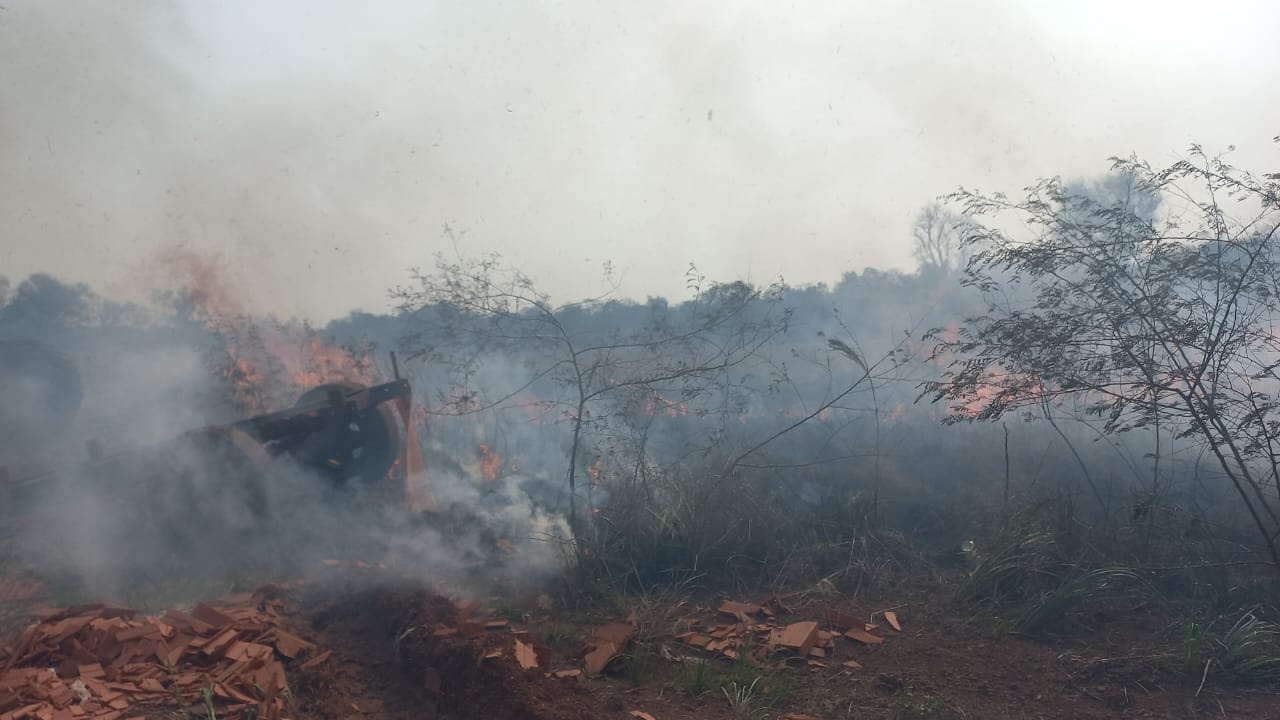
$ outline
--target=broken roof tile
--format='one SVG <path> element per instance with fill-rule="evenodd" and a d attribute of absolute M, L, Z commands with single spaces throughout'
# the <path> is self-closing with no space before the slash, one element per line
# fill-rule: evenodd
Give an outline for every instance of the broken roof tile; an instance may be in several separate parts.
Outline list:
<path fill-rule="evenodd" d="M 817 640 L 817 622 L 807 621 L 792 624 L 784 627 L 777 641 L 777 645 L 793 650 L 799 655 L 805 656 Z"/>
<path fill-rule="evenodd" d="M 603 642 L 589 651 L 584 658 L 584 668 L 587 673 L 593 675 L 597 675 L 601 673 L 619 652 L 619 648 L 611 642 Z"/>
<path fill-rule="evenodd" d="M 758 615 L 763 612 L 763 608 L 758 605 L 733 601 L 726 601 L 719 606 L 718 611 L 720 614 L 735 618 L 745 623 L 751 621 L 752 616 Z"/>
<path fill-rule="evenodd" d="M 527 670 L 536 669 L 539 665 L 539 661 L 532 645 L 517 639 L 514 642 L 514 648 L 515 656 L 517 661 L 523 669 Z"/>
<path fill-rule="evenodd" d="M 227 614 L 205 603 L 200 603 L 191 612 L 191 617 L 204 623 L 214 628 L 223 628 L 235 623 L 235 619 Z"/>
<path fill-rule="evenodd" d="M 884 639 L 860 628 L 851 628 L 845 632 L 845 636 L 864 644 L 873 645 L 877 645 L 883 643 Z"/>
<path fill-rule="evenodd" d="M 889 625 L 897 632 L 901 632 L 902 628 L 896 613 L 891 610 L 886 610 L 883 614 Z"/>
<path fill-rule="evenodd" d="M 636 631 L 635 627 L 629 624 L 623 623 L 612 623 L 598 627 L 593 631 L 592 636 L 595 639 L 602 642 L 610 642 L 619 647 L 624 647 Z"/>

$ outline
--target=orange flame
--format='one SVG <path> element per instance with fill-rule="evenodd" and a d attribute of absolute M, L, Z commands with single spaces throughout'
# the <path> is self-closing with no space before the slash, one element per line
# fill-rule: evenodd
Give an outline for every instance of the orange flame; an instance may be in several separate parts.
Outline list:
<path fill-rule="evenodd" d="M 183 284 L 179 294 L 188 310 L 219 342 L 222 359 L 216 362 L 216 370 L 230 385 L 233 398 L 243 412 L 254 416 L 289 405 L 305 389 L 333 382 L 353 382 L 371 385 L 379 380 L 369 352 L 354 352 L 326 343 L 315 329 L 307 324 L 256 318 L 245 311 L 238 299 L 242 296 L 229 279 L 228 269 L 220 256 L 174 250 L 160 256 L 160 262 L 171 275 L 180 278 Z"/>
<path fill-rule="evenodd" d="M 405 503 L 410 512 L 436 512 L 439 507 L 430 489 L 427 479 L 425 464 L 417 434 L 413 429 L 412 420 L 413 411 L 409 398 L 404 397 L 396 399 L 396 405 L 406 429 L 406 461 L 403 470 L 405 493 Z"/>
<path fill-rule="evenodd" d="M 688 415 L 688 408 L 686 402 L 669 400 L 661 396 L 658 392 L 654 391 L 643 403 L 641 408 L 643 413 L 650 416 L 663 415 L 674 418 Z"/>
<path fill-rule="evenodd" d="M 495 453 L 485 444 L 480 444 L 479 448 L 481 455 L 480 464 L 481 470 L 485 478 L 490 481 L 494 481 L 497 479 L 502 466 L 501 458 Z"/>

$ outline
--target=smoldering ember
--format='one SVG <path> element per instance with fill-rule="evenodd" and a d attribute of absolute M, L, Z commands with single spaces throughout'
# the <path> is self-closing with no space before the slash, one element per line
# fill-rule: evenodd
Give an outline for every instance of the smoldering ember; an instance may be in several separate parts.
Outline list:
<path fill-rule="evenodd" d="M 1274 75 L 1277 7 L 1245 3 L 1219 10 L 1164 2 L 1156 13 L 1085 0 L 1066 9 L 993 0 L 963 7 L 801 2 L 790 9 L 709 4 L 374 4 L 364 13 L 318 1 L 299 14 L 270 3 L 12 1 L 0 10 L 0 491 L 0 720 L 422 719 L 860 720 L 1280 717 L 1280 145 L 1275 94 L 1256 91 Z"/>

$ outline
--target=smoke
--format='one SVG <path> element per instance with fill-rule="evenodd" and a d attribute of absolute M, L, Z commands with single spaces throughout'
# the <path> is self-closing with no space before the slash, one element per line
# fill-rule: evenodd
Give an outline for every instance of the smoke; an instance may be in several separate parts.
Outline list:
<path fill-rule="evenodd" d="M 25 281 L 11 304 L 0 309 L 0 337 L 33 336 L 54 340 L 60 348 L 13 341 L 0 345 L 0 378 L 6 427 L 43 432 L 40 446 L 7 442 L 27 436 L 6 432 L 0 463 L 8 465 L 23 491 L 5 499 L 22 559 L 62 592 L 118 599 L 149 606 L 225 591 L 230 584 L 260 582 L 307 574 L 329 559 L 387 565 L 409 576 L 477 592 L 495 581 L 530 588 L 560 569 L 568 528 L 556 512 L 530 498 L 527 478 L 511 473 L 492 479 L 457 467 L 428 468 L 428 480 L 441 512 L 426 519 L 407 510 L 404 484 L 380 474 L 339 483 L 312 459 L 311 444 L 285 439 L 267 447 L 229 423 L 248 415 L 288 408 L 307 390 L 331 382 L 375 383 L 390 379 L 359 342 L 341 348 L 308 324 L 249 315 L 237 304 L 242 295 L 219 260 L 184 252 L 165 257 L 174 291 L 167 315 L 140 323 L 134 314 L 100 311 L 111 304 L 88 289 L 44 276 Z M 68 395 L 67 377 L 45 378 L 53 357 L 65 358 L 65 371 L 84 386 L 83 399 L 48 395 L 55 388 Z M 21 351 L 30 346 L 42 350 L 32 363 Z"/>
<path fill-rule="evenodd" d="M 1274 99 L 1252 88 L 1273 64 L 1258 7 L 1221 10 L 1209 21 L 1194 7 L 1170 7 L 1160 14 L 1173 30 L 1100 7 L 1035 9 L 995 1 L 917 11 L 823 3 L 727 9 L 714 2 L 645 7 L 390 3 L 360 14 L 332 1 L 306 5 L 176 3 L 138 0 L 88 8 L 66 0 L 17 0 L 0 11 L 0 226 L 6 272 L 22 275 L 49 269 L 120 298 L 145 301 L 156 252 L 170 246 L 225 253 L 253 311 L 325 320 L 355 308 L 386 309 L 385 290 L 449 243 L 438 231 L 445 224 L 471 229 L 472 242 L 504 250 L 560 297 L 582 297 L 595 288 L 580 269 L 612 258 L 635 296 L 676 294 L 690 260 L 717 278 L 780 274 L 794 282 L 836 282 L 844 269 L 912 266 L 904 238 L 916 208 L 960 183 L 1012 189 L 1030 175 L 1085 173 L 1098 158 L 1135 151 L 1155 157 L 1195 139 L 1218 146 L 1268 138 Z M 1233 73 L 1187 60 L 1178 34 L 1207 22 L 1232 41 L 1214 44 Z M 1210 99 L 1225 94 L 1255 104 L 1224 115 Z"/>
<path fill-rule="evenodd" d="M 28 332 L 55 339 L 84 379 L 84 402 L 74 424 L 47 453 L 61 461 L 28 505 L 5 504 L 19 518 L 24 558 L 51 581 L 137 604 L 164 603 L 178 587 L 190 597 L 225 590 L 228 585 L 302 574 L 330 559 L 388 565 L 412 576 L 476 591 L 491 580 L 518 587 L 534 587 L 564 567 L 572 413 L 562 376 L 538 376 L 548 359 L 517 343 L 476 357 L 464 386 L 441 363 L 401 360 L 420 404 L 411 424 L 422 440 L 438 512 L 425 517 L 406 511 L 403 484 L 384 480 L 336 483 L 321 472 L 204 426 L 232 422 L 253 411 L 287 408 L 310 386 L 359 376 L 368 383 L 388 379 L 386 364 L 356 360 L 383 353 L 420 330 L 434 310 L 395 316 L 355 315 L 324 328 L 237 312 L 238 289 L 213 259 L 184 255 L 169 259 L 171 277 L 188 283 L 164 316 L 102 311 L 113 304 L 89 290 L 48 278 L 19 286 L 44 288 L 25 296 L 22 313 L 0 307 L 0 338 Z M 937 375 L 945 359 L 929 358 L 930 345 L 902 334 L 954 323 L 981 305 L 953 276 L 871 272 L 847 275 L 837 286 L 787 289 L 782 300 L 792 311 L 787 331 L 713 385 L 618 391 L 590 404 L 578 455 L 578 507 L 601 512 L 591 526 L 605 541 L 634 521 L 657 522 L 696 533 L 708 521 L 723 538 L 764 519 L 722 515 L 768 512 L 817 529 L 837 526 L 858 498 L 877 497 L 881 522 L 952 548 L 983 516 L 975 513 L 1011 475 L 1017 498 L 1071 496 L 1081 516 L 1114 514 L 1143 503 L 1152 471 L 1153 434 L 1141 430 L 1105 442 L 1074 408 L 1052 408 L 1060 428 L 1011 419 L 1006 428 L 939 426 L 946 409 L 915 402 L 920 378 Z M 1208 514 L 1226 506 L 1187 456 L 1171 449 L 1167 429 L 1158 480 L 1163 502 Z M 571 337 L 604 337 L 668 310 L 681 318 L 688 307 L 657 300 L 646 305 L 613 302 L 579 309 L 560 318 Z M 862 373 L 856 362 L 829 347 L 831 337 L 855 344 L 865 364 L 903 344 L 873 380 L 820 413 L 814 411 Z M 726 461 L 812 414 L 811 418 L 749 456 L 733 478 L 722 478 Z M 480 412 L 456 415 L 458 392 L 474 392 Z M 107 457 L 89 462 L 83 442 L 95 438 Z M 722 480 L 739 488 L 726 497 L 714 488 Z M 315 348 L 347 360 L 331 364 Z M 635 362 L 672 362 L 643 355 Z M 1104 196 L 1112 184 L 1093 183 Z"/>
<path fill-rule="evenodd" d="M 579 261 L 616 260 L 631 294 L 675 295 L 690 259 L 714 277 L 772 275 L 831 284 L 791 290 L 796 322 L 771 356 L 731 379 L 750 393 L 746 411 L 730 416 L 694 402 L 689 414 L 630 423 L 646 434 L 616 437 L 642 406 L 609 408 L 618 425 L 596 424 L 590 452 L 608 478 L 636 477 L 651 469 L 715 468 L 709 449 L 724 437 L 746 446 L 805 413 L 847 375 L 816 334 L 846 327 L 867 348 L 888 350 L 907 328 L 947 324 L 972 302 L 935 278 L 855 267 L 907 267 L 909 218 L 929 198 L 960 183 L 1006 186 L 1036 174 L 1079 174 L 1110 153 L 1161 154 L 1196 137 L 1208 143 L 1267 138 L 1275 99 L 1250 87 L 1254 76 L 1187 66 L 1182 41 L 1084 12 L 1120 54 L 1098 53 L 1095 30 L 994 2 L 910 13 L 836 4 L 727 10 L 712 2 L 617 11 L 615 7 L 473 4 L 359 13 L 333 2 L 294 8 L 259 3 L 262 22 L 246 22 L 222 4 L 16 0 L 0 10 L 0 257 L 17 286 L 0 278 L 0 338 L 41 338 L 76 360 L 86 392 L 74 424 L 48 437 L 54 448 L 23 449 L 56 461 L 59 477 L 26 545 L 43 567 L 121 593 L 134 566 L 182 568 L 165 536 L 202 512 L 210 535 L 184 543 L 214 569 L 295 550 L 297 567 L 340 550 L 462 576 L 500 541 L 561 536 L 567 442 L 559 407 L 533 419 L 523 406 L 467 418 L 431 418 L 428 471 L 457 523 L 447 532 L 339 493 L 304 469 L 272 466 L 272 508 L 290 510 L 283 526 L 243 525 L 255 508 L 221 492 L 238 472 L 174 437 L 188 430 L 290 405 L 303 389 L 334 379 L 385 379 L 386 363 L 319 362 L 326 347 L 358 344 L 385 353 L 407 331 L 405 318 L 364 313 L 322 330 L 291 318 L 330 318 L 357 308 L 383 310 L 386 290 L 447 243 L 436 230 L 447 223 L 471 229 L 466 245 L 500 247 L 558 297 L 581 297 L 593 288 Z M 957 487 L 955 467 L 998 476 L 998 434 L 936 429 L 941 409 L 917 405 L 907 373 L 806 425 L 756 458 L 755 478 L 786 468 L 802 501 L 819 503 L 832 476 L 867 485 L 894 474 L 905 496 Z M 1217 13 L 1224 64 L 1267 69 L 1268 24 Z M 1074 472 L 1059 438 L 1028 429 L 1011 460 L 1040 478 Z M 528 381 L 525 357 L 485 357 L 476 380 L 497 396 Z M 555 542 L 522 542 L 513 564 L 537 574 L 555 566 Z M 169 458 L 158 468 L 130 455 L 110 469 L 81 471 L 88 439 L 112 453 Z M 145 484 L 175 471 L 195 496 L 124 492 L 112 482 Z M 578 319 L 605 329 L 625 324 L 635 307 L 620 305 Z M 449 382 L 435 368 L 412 368 L 423 396 Z M 1225 115 L 1208 99 L 1225 94 L 1259 104 Z M 501 459 L 496 479 L 477 468 L 481 443 Z M 1202 22 L 1198 7 L 1168 13 Z"/>

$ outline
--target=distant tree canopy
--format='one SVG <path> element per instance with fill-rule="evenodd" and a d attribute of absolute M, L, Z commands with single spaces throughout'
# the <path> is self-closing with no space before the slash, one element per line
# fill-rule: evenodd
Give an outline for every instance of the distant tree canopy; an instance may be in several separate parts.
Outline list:
<path fill-rule="evenodd" d="M 9 326 L 39 328 L 68 328 L 87 324 L 93 318 L 97 295 L 85 285 L 65 283 L 47 274 L 34 274 L 19 283 L 6 304 L 0 310 L 0 324 Z"/>
<path fill-rule="evenodd" d="M 913 255 L 923 270 L 931 269 L 949 272 L 963 269 L 968 259 L 968 247 L 965 243 L 965 232 L 969 225 L 966 218 L 938 203 L 932 203 L 919 212 L 912 227 Z"/>

